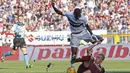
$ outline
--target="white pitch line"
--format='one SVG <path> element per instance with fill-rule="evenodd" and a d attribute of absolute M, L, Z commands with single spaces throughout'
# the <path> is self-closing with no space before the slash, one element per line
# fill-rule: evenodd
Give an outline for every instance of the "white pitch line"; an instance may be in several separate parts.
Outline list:
<path fill-rule="evenodd" d="M 130 69 L 105 69 L 108 71 L 130 71 Z"/>

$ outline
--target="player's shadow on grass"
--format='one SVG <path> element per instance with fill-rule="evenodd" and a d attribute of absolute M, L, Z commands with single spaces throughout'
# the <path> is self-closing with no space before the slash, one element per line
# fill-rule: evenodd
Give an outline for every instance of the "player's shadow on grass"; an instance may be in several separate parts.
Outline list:
<path fill-rule="evenodd" d="M 105 72 L 108 73 L 130 73 L 130 71 L 128 72 Z"/>
<path fill-rule="evenodd" d="M 1 69 L 11 69 L 9 68 L 0 68 Z"/>

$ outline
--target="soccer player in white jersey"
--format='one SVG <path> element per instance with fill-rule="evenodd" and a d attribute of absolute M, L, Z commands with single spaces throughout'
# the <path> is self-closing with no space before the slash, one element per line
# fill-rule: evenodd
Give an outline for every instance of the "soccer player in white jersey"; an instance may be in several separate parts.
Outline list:
<path fill-rule="evenodd" d="M 65 16 L 67 17 L 70 24 L 71 36 L 70 40 L 71 52 L 72 52 L 71 59 L 71 66 L 73 66 L 73 61 L 75 61 L 77 52 L 78 50 L 79 45 L 80 47 L 80 41 L 83 40 L 87 41 L 88 42 L 92 42 L 93 44 L 99 40 L 102 40 L 102 37 L 94 35 L 93 34 L 90 28 L 87 23 L 87 18 L 83 15 L 82 14 L 81 9 L 80 8 L 76 8 L 75 7 L 74 12 L 64 12 L 64 13 L 57 9 L 55 6 L 54 0 L 52 0 L 52 6 L 56 13 L 60 15 Z M 95 37 L 97 38 L 92 38 Z"/>

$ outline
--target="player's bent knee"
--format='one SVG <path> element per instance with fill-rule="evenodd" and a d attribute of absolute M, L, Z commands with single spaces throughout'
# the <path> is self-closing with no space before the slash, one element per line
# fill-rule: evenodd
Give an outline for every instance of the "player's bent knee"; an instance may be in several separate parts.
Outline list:
<path fill-rule="evenodd" d="M 13 55 L 17 52 L 14 50 L 12 52 L 11 50 L 11 55 Z"/>
<path fill-rule="evenodd" d="M 21 48 L 21 50 L 23 54 L 27 54 L 27 52 L 26 48 Z"/>
<path fill-rule="evenodd" d="M 89 70 L 86 71 L 82 73 L 91 73 L 91 71 Z"/>

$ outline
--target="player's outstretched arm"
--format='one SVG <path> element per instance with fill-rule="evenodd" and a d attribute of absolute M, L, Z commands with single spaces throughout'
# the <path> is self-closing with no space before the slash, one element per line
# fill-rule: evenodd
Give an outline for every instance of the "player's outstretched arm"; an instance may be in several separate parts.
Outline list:
<path fill-rule="evenodd" d="M 63 13 L 55 7 L 55 5 L 54 0 L 52 0 L 52 6 L 55 12 L 60 15 L 63 15 Z"/>
<path fill-rule="evenodd" d="M 88 24 L 86 24 L 86 27 L 90 34 L 93 35 L 93 33 Z"/>
<path fill-rule="evenodd" d="M 82 62 L 92 60 L 92 55 L 88 53 L 92 50 L 93 47 L 97 45 L 98 44 L 92 44 L 94 45 L 89 45 L 91 46 L 87 47 L 87 53 L 88 55 L 87 56 L 83 56 L 76 59 L 75 63 L 78 62 Z"/>
<path fill-rule="evenodd" d="M 90 54 L 90 51 L 93 50 L 91 49 L 97 45 L 98 44 L 92 44 L 94 45 L 89 45 L 91 46 L 87 47 L 87 54 Z"/>

